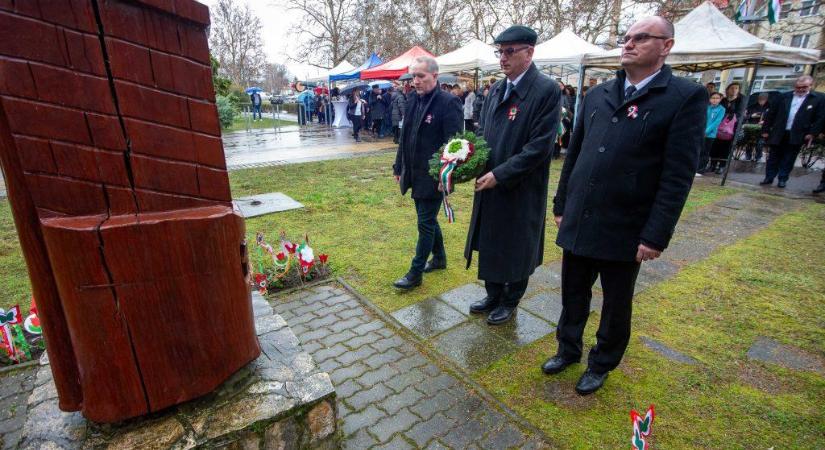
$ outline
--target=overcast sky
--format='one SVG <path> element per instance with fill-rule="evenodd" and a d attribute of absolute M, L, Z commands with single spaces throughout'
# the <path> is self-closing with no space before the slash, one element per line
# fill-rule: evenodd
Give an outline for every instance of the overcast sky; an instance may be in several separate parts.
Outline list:
<path fill-rule="evenodd" d="M 248 4 L 260 19 L 263 25 L 260 31 L 268 61 L 286 65 L 292 75 L 300 79 L 304 79 L 320 75 L 323 71 L 315 67 L 289 60 L 289 55 L 295 55 L 293 48 L 296 44 L 296 39 L 288 33 L 293 22 L 299 20 L 301 16 L 282 7 L 276 6 L 276 2 L 272 0 L 235 0 L 239 4 Z M 630 9 L 631 16 L 640 17 L 650 14 L 650 6 L 633 5 Z M 219 0 L 197 0 L 210 7 Z M 348 61 L 357 67 L 364 61 Z"/>

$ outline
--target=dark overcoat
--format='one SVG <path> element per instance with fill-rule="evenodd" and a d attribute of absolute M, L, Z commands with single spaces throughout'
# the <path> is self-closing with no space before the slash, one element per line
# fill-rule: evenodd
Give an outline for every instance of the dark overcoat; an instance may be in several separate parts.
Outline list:
<path fill-rule="evenodd" d="M 577 255 L 606 260 L 634 261 L 640 243 L 662 251 L 667 247 L 693 182 L 703 141 L 709 95 L 704 87 L 689 80 L 672 75 L 671 69 L 665 64 L 659 74 L 629 100 L 624 99 L 625 72 L 619 71 L 616 78 L 589 90 L 576 117 L 576 123 L 563 167 L 553 208 L 554 215 L 563 217 L 556 244 Z"/>
<path fill-rule="evenodd" d="M 415 115 L 421 99 L 415 91 L 408 95 L 399 145 L 393 171 L 396 176 L 400 176 L 399 182 L 402 195 L 412 188 L 412 198 L 425 199 L 440 198 L 441 194 L 437 189 L 439 184 L 429 173 L 429 161 L 451 137 L 463 130 L 463 116 L 461 102 L 457 97 L 442 91 L 436 87 L 431 96 L 427 97 L 421 114 Z"/>
<path fill-rule="evenodd" d="M 492 171 L 497 181 L 496 187 L 475 193 L 472 214 L 465 251 L 468 268 L 474 251 L 478 251 L 479 278 L 487 281 L 503 283 L 527 279 L 543 259 L 545 226 L 550 162 L 560 114 L 560 90 L 558 85 L 531 65 L 507 100 L 502 101 L 506 85 L 504 79 L 493 85 L 482 106 L 478 134 L 484 137 L 490 147 L 490 156 L 485 172 Z"/>
<path fill-rule="evenodd" d="M 386 114 L 387 108 L 387 103 L 385 99 L 386 94 L 376 94 L 375 92 L 370 92 L 369 99 L 369 116 L 371 120 L 382 120 Z M 379 99 L 379 95 L 382 97 Z"/>
<path fill-rule="evenodd" d="M 815 136 L 823 131 L 823 121 L 825 121 L 825 96 L 815 92 L 809 92 L 796 114 L 790 131 L 788 145 L 800 145 L 804 143 L 804 136 L 810 134 Z M 776 103 L 770 107 L 764 120 L 763 131 L 769 133 L 767 145 L 780 145 L 784 135 L 794 93 L 788 92 L 780 96 Z"/>

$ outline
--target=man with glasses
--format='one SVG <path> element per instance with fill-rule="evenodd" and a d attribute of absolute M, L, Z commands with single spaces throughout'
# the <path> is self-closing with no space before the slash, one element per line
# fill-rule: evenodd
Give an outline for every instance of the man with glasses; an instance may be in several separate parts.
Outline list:
<path fill-rule="evenodd" d="M 493 85 L 481 107 L 478 133 L 490 145 L 490 154 L 485 171 L 476 180 L 473 210 L 465 250 L 468 269 L 474 252 L 478 251 L 478 278 L 485 281 L 486 297 L 470 306 L 471 313 L 487 313 L 487 323 L 491 325 L 503 324 L 512 318 L 526 289 L 529 277 L 543 261 L 545 225 L 550 161 L 560 115 L 560 88 L 549 77 L 540 73 L 531 60 L 538 34 L 526 26 L 512 26 L 495 38 L 501 70 L 506 77 Z"/>
<path fill-rule="evenodd" d="M 812 76 L 804 75 L 796 79 L 794 91 L 783 94 L 773 106 L 769 109 L 764 122 L 762 135 L 770 149 L 767 160 L 765 177 L 759 184 L 764 185 L 770 185 L 778 174 L 778 188 L 784 188 L 803 144 L 809 146 L 814 137 L 823 130 L 825 103 L 825 97 L 811 91 L 813 80 Z"/>
<path fill-rule="evenodd" d="M 417 215 L 418 235 L 415 253 L 408 273 L 394 283 L 395 288 L 406 290 L 414 288 L 422 283 L 423 273 L 445 269 L 447 264 L 443 236 L 437 220 L 443 195 L 438 191 L 438 183 L 429 173 L 429 160 L 446 142 L 463 129 L 463 111 L 460 99 L 438 88 L 438 65 L 434 58 L 424 56 L 416 59 L 409 69 L 415 91 L 408 97 L 396 160 L 393 169 L 395 180 L 399 183 L 402 195 L 411 189 Z M 433 259 L 427 261 L 431 254 Z"/>
<path fill-rule="evenodd" d="M 582 337 L 589 314 L 593 283 L 600 276 L 603 293 L 603 304 L 595 346 L 590 350 L 587 369 L 575 387 L 580 395 L 591 394 L 602 386 L 609 372 L 620 363 L 630 338 L 631 314 L 635 282 L 642 262 L 656 259 L 668 245 L 693 182 L 703 141 L 708 93 L 704 87 L 687 79 L 676 77 L 664 62 L 674 44 L 674 26 L 662 17 L 649 17 L 636 22 L 624 37 L 621 60 L 623 68 L 614 79 L 592 88 L 582 102 L 554 200 L 553 212 L 559 229 L 556 243 L 563 248 L 562 273 L 562 310 L 557 330 L 558 352 L 541 367 L 546 374 L 555 374 L 581 359 L 583 351 Z"/>

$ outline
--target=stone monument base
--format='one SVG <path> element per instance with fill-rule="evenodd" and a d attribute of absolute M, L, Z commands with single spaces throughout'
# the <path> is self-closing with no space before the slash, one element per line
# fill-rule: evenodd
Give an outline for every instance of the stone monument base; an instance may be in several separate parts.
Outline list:
<path fill-rule="evenodd" d="M 273 311 L 264 298 L 254 292 L 253 297 L 257 333 L 263 352 L 260 357 L 235 374 L 212 394 L 147 416 L 117 424 L 98 424 L 87 420 L 78 412 L 66 413 L 58 410 L 57 395 L 47 357 L 41 358 L 34 389 L 28 400 L 28 411 L 20 445 L 22 449 L 60 448 L 65 449 L 183 449 L 195 447 L 253 449 L 338 448 L 337 417 L 334 389 L 328 374 L 317 368 L 310 355 L 303 350 L 294 334 L 283 319 Z"/>

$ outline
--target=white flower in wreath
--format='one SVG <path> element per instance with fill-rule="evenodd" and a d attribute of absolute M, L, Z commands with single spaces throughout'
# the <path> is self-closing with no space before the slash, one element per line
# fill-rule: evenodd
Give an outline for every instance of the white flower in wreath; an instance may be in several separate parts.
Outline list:
<path fill-rule="evenodd" d="M 468 140 L 462 139 L 453 139 L 445 145 L 442 155 L 443 160 L 463 162 L 470 156 L 472 150 L 471 144 Z"/>

